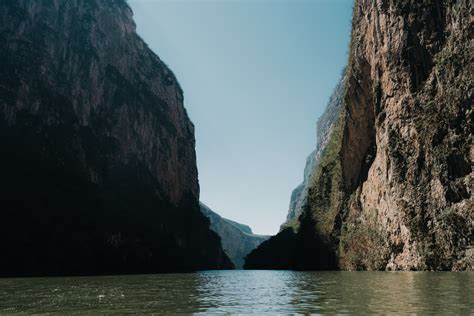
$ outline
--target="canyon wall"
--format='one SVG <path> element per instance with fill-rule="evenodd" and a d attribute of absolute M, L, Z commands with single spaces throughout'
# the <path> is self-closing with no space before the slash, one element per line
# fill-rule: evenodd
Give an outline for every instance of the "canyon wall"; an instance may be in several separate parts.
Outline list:
<path fill-rule="evenodd" d="M 0 150 L 0 226 L 0 275 L 40 275 L 138 273 L 223 268 L 233 267 L 220 245 L 219 237 L 209 229 L 209 220 L 202 215 L 199 208 L 199 189 L 196 166 L 194 128 L 183 105 L 183 93 L 173 73 L 147 46 L 136 33 L 131 10 L 124 0 L 55 0 L 47 1 L 25 0 L 7 0 L 0 3 Z"/>
<path fill-rule="evenodd" d="M 299 220 L 300 230 L 296 233 L 284 230 L 250 254 L 246 263 L 246 268 L 334 269 L 401 270 L 472 270 L 474 264 L 473 241 L 474 205 L 472 196 L 474 148 L 472 140 L 473 124 L 473 12 L 471 1 L 419 1 L 357 0 L 354 5 L 351 42 L 342 110 L 323 155 L 310 180 L 307 205 Z"/>

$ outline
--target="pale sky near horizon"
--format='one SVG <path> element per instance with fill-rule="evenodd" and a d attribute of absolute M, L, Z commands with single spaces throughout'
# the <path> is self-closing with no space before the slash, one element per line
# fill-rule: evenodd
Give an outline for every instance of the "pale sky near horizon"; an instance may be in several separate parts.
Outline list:
<path fill-rule="evenodd" d="M 250 226 L 256 234 L 275 234 L 286 217 L 292 190 L 302 181 L 306 156 L 315 148 L 316 134 L 316 121 L 322 112 L 347 60 L 351 21 L 352 0 L 128 0 L 133 11 L 138 33 L 150 47 L 174 72 L 184 91 L 185 106 L 191 119 L 195 125 L 197 160 L 202 201 L 222 216 Z"/>

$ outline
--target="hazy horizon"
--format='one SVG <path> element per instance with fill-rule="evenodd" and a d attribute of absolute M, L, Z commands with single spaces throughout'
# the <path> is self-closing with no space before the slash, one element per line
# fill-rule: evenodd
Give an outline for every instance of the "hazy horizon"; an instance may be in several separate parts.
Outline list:
<path fill-rule="evenodd" d="M 256 234 L 275 234 L 286 218 L 291 192 L 302 180 L 306 157 L 316 146 L 316 120 L 321 115 L 346 63 L 350 32 L 352 0 L 326 1 L 190 1 L 164 1 L 128 0 L 133 10 L 138 33 L 150 47 L 175 73 L 184 91 L 185 106 L 195 126 L 197 159 L 202 202 L 222 216 L 250 226 Z"/>

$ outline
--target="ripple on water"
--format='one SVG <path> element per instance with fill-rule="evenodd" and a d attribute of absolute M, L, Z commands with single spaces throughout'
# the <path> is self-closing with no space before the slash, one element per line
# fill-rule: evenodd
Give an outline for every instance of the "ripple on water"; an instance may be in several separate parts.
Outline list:
<path fill-rule="evenodd" d="M 470 272 L 457 273 L 451 272 L 308 272 L 282 271 L 205 271 L 200 273 L 126 276 L 60 278 L 0 279 L 0 314 L 11 313 L 127 313 L 131 312 L 148 313 L 158 312 L 167 313 L 270 313 L 407 313 L 470 314 L 474 312 L 473 299 L 474 274 Z"/>

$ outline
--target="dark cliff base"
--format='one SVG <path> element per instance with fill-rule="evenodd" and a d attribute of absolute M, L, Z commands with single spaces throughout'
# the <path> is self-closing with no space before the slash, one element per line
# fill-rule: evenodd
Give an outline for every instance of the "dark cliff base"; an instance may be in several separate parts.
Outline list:
<path fill-rule="evenodd" d="M 231 267 L 227 258 L 222 257 L 222 266 L 216 258 L 223 255 L 217 249 L 202 247 L 207 244 L 220 242 L 218 236 L 207 229 L 209 221 L 201 215 L 197 204 L 192 197 L 177 207 L 157 198 L 151 190 L 152 178 L 138 162 L 134 165 L 118 165 L 106 167 L 108 178 L 100 185 L 89 182 L 74 165 L 75 161 L 65 147 L 57 147 L 54 157 L 43 157 L 40 153 L 48 140 L 56 144 L 71 131 L 66 128 L 48 132 L 49 137 L 34 136 L 24 129 L 2 129 L 0 133 L 0 174 L 1 210 L 0 217 L 0 276 L 84 275 L 95 274 L 153 273 Z"/>
<path fill-rule="evenodd" d="M 287 228 L 281 231 L 270 239 L 264 242 L 247 256 L 244 267 L 246 269 L 267 269 L 290 270 L 318 271 L 325 270 L 338 270 L 335 252 L 321 240 L 314 230 L 314 222 L 308 220 L 303 222 L 298 233 L 295 233 L 292 228 Z"/>

